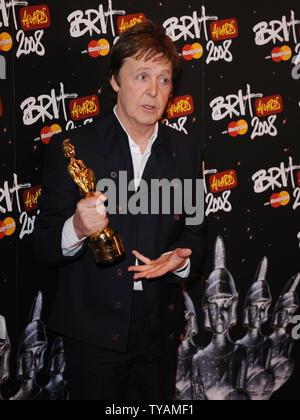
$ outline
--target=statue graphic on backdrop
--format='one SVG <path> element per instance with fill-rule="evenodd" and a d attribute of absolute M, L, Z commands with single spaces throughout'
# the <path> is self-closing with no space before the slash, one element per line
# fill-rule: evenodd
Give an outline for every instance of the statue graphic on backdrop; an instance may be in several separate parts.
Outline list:
<path fill-rule="evenodd" d="M 184 338 L 180 346 L 178 354 L 178 365 L 176 387 L 176 400 L 192 400 L 192 387 L 191 385 L 192 379 L 191 375 L 192 371 L 192 359 L 195 354 L 198 350 L 198 346 L 194 343 L 194 337 L 198 334 L 197 317 L 194 305 L 192 300 L 185 288 L 183 284 L 183 293 L 185 301 L 186 310 L 185 315 L 187 323 L 186 333 Z"/>
<path fill-rule="evenodd" d="M 218 237 L 215 245 L 214 266 L 214 270 L 208 279 L 203 304 L 203 308 L 205 315 L 205 328 L 212 332 L 213 336 L 211 342 L 206 348 L 199 350 L 197 354 L 193 357 L 192 367 L 193 395 L 193 400 L 249 400 L 248 396 L 239 386 L 241 379 L 239 354 L 234 357 L 235 344 L 231 339 L 229 335 L 229 331 L 237 322 L 237 313 L 238 295 L 234 281 L 232 276 L 226 268 L 226 260 L 224 243 L 221 237 Z"/>
<path fill-rule="evenodd" d="M 295 362 L 290 358 L 294 342 L 289 333 L 289 327 L 299 307 L 299 302 L 296 292 L 300 282 L 300 273 L 293 277 L 285 287 L 275 307 L 272 320 L 273 333 L 268 339 L 263 335 L 261 328 L 267 320 L 272 300 L 270 288 L 266 280 L 267 276 L 268 262 L 266 257 L 261 261 L 253 283 L 247 295 L 244 306 L 244 326 L 249 330 L 244 338 L 235 343 L 230 339 L 230 330 L 237 322 L 238 293 L 232 276 L 226 267 L 225 246 L 220 236 L 216 241 L 214 259 L 214 269 L 207 282 L 203 303 L 205 318 L 205 326 L 212 334 L 212 339 L 209 345 L 203 349 L 195 344 L 194 337 L 198 334 L 197 319 L 194 303 L 183 285 L 183 293 L 185 301 L 187 326 L 186 333 L 179 350 L 176 395 L 176 400 L 267 400 L 289 380 L 295 369 Z M 46 373 L 45 358 L 48 342 L 44 325 L 41 319 L 42 307 L 42 295 L 40 292 L 35 300 L 28 325 L 22 337 L 18 358 L 18 377 L 21 382 L 20 391 L 10 400 L 64 400 L 68 399 L 64 377 L 65 365 L 64 352 L 62 339 L 57 336 L 50 351 L 48 367 Z M 4 317 L 0 316 L 0 388 L 9 378 L 9 360 L 11 349 Z M 48 384 L 44 387 L 38 384 L 37 377 L 41 372 L 49 377 Z M 0 400 L 4 399 L 0 391 Z"/>
<path fill-rule="evenodd" d="M 11 346 L 7 331 L 5 318 L 2 316 L 0 316 L 0 400 L 4 400 L 4 399 L 1 392 L 1 388 L 4 383 L 9 379 L 10 373 L 9 365 L 9 361 L 11 350 Z"/>
<path fill-rule="evenodd" d="M 44 389 L 46 395 L 45 400 L 58 401 L 66 400 L 66 382 L 64 379 L 63 375 L 65 371 L 66 364 L 65 362 L 63 341 L 61 337 L 57 337 L 54 342 L 50 352 L 49 358 L 48 375 L 50 376 L 50 380 Z"/>
<path fill-rule="evenodd" d="M 266 369 L 271 370 L 271 371 L 275 377 L 275 383 L 272 394 L 270 393 L 269 397 L 278 390 L 289 380 L 293 373 L 295 368 L 295 362 L 291 358 L 291 353 L 293 348 L 294 342 L 287 329 L 292 322 L 292 320 L 299 307 L 299 301 L 296 292 L 300 282 L 300 274 L 297 274 L 288 282 L 276 304 L 273 315 L 272 324 L 274 331 L 267 341 L 267 348 L 268 352 L 266 364 Z"/>
<path fill-rule="evenodd" d="M 240 354 L 242 359 L 242 368 L 245 372 L 245 383 L 241 385 L 252 400 L 266 400 L 274 387 L 275 381 L 273 373 L 265 369 L 265 347 L 266 339 L 261 330 L 262 325 L 269 321 L 269 310 L 272 302 L 272 298 L 269 285 L 266 280 L 268 267 L 268 259 L 265 257 L 260 264 L 253 283 L 247 295 L 244 307 L 244 325 L 248 330 L 246 336 L 237 342 L 235 352 Z"/>
<path fill-rule="evenodd" d="M 30 322 L 23 335 L 18 357 L 18 379 L 22 382 L 20 390 L 14 397 L 10 398 L 12 400 L 38 400 L 42 394 L 42 388 L 37 383 L 37 376 L 44 366 L 45 353 L 47 349 L 48 342 L 44 325 L 41 320 L 42 306 L 42 294 L 40 291 L 34 303 L 32 314 L 30 318 Z"/>

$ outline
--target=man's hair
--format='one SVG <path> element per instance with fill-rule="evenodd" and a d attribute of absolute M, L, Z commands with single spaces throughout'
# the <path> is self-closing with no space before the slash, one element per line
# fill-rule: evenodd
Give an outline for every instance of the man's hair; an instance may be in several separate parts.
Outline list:
<path fill-rule="evenodd" d="M 172 77 L 172 83 L 173 91 L 176 89 L 179 78 L 181 66 L 180 57 L 177 48 L 169 36 L 167 36 L 163 28 L 150 20 L 145 20 L 145 21 L 130 28 L 125 31 L 113 47 L 111 53 L 109 70 L 108 75 L 110 81 L 113 76 L 119 85 L 119 73 L 124 62 L 127 58 L 134 57 L 139 60 L 144 58 L 146 61 L 151 60 L 156 57 L 163 60 L 169 61 L 172 65 L 173 70 Z M 111 94 L 112 94 L 114 102 L 116 102 L 117 95 L 109 84 Z"/>

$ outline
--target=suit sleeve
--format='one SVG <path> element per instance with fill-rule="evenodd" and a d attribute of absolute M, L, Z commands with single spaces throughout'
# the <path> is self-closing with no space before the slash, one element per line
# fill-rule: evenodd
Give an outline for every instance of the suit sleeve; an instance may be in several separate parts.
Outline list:
<path fill-rule="evenodd" d="M 173 274 L 168 274 L 168 283 L 180 283 L 188 281 L 201 273 L 205 262 L 207 243 L 207 222 L 204 215 L 203 223 L 195 225 L 188 225 L 186 222 L 177 240 L 169 246 L 168 251 L 173 251 L 178 248 L 188 248 L 192 250 L 192 254 L 190 258 L 191 265 L 190 269 L 190 273 L 187 278 L 183 279 Z M 203 170 L 201 152 L 198 150 L 198 156 L 195 173 L 195 179 L 193 183 L 193 204 L 195 207 L 197 203 L 196 198 L 197 191 L 196 190 L 196 180 L 203 180 Z M 203 196 L 203 202 L 200 203 L 203 207 L 203 211 L 205 214 L 205 209 L 204 194 Z M 185 218 L 190 218 L 190 215 L 185 214 Z"/>
<path fill-rule="evenodd" d="M 63 265 L 72 260 L 79 258 L 86 250 L 86 242 L 79 253 L 71 257 L 64 257 L 62 249 L 62 233 L 65 222 L 75 213 L 77 204 L 81 198 L 79 192 L 68 173 L 68 162 L 63 153 L 62 146 L 62 141 L 66 138 L 62 135 L 58 135 L 53 137 L 46 150 L 44 161 L 42 184 L 42 194 L 39 203 L 40 213 L 37 218 L 35 226 L 34 237 L 34 253 L 37 260 L 42 266 L 54 268 Z"/>

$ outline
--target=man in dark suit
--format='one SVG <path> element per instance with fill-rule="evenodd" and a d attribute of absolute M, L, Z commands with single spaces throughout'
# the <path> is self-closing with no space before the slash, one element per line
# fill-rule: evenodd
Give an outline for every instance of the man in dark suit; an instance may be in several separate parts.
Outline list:
<path fill-rule="evenodd" d="M 35 251 L 37 259 L 45 266 L 58 268 L 58 288 L 48 326 L 64 338 L 67 367 L 66 373 L 71 400 L 122 399 L 173 399 L 176 370 L 176 354 L 185 323 L 184 314 L 184 302 L 180 284 L 197 275 L 203 263 L 206 243 L 204 222 L 187 223 L 187 213 L 176 214 L 176 205 L 172 202 L 166 215 L 159 206 L 159 212 L 142 212 L 125 212 L 117 201 L 116 212 L 107 213 L 105 194 L 98 191 L 94 198 L 81 200 L 79 192 L 68 173 L 68 163 L 62 152 L 62 142 L 67 136 L 61 135 L 51 140 L 45 161 L 42 197 L 35 232 Z M 180 66 L 180 59 L 175 46 L 162 29 L 149 20 L 126 31 L 111 51 L 110 83 L 117 100 L 114 112 L 100 119 L 94 124 L 72 132 L 71 143 L 75 146 L 78 157 L 95 172 L 96 180 L 113 179 L 118 192 L 125 172 L 135 188 L 128 188 L 128 203 L 133 202 L 143 180 L 150 186 L 152 180 L 170 180 L 176 190 L 186 180 L 202 180 L 202 160 L 200 143 L 159 123 L 173 90 Z M 126 252 L 126 259 L 104 267 L 96 264 L 86 240 L 89 235 L 106 228 L 108 224 L 121 235 Z M 203 206 L 194 181 L 191 195 L 194 206 Z M 151 200 L 151 186 L 145 194 Z"/>

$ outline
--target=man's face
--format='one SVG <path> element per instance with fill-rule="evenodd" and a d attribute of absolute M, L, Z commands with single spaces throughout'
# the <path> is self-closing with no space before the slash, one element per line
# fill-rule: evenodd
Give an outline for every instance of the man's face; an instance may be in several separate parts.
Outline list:
<path fill-rule="evenodd" d="M 125 123 L 132 128 L 138 127 L 139 129 L 144 126 L 146 127 L 153 126 L 160 120 L 167 105 L 172 88 L 172 64 L 163 58 L 155 57 L 151 60 L 139 59 L 132 57 L 125 60 L 120 71 L 118 83 L 113 76 L 111 82 L 112 86 L 118 95 L 118 113 Z"/>

